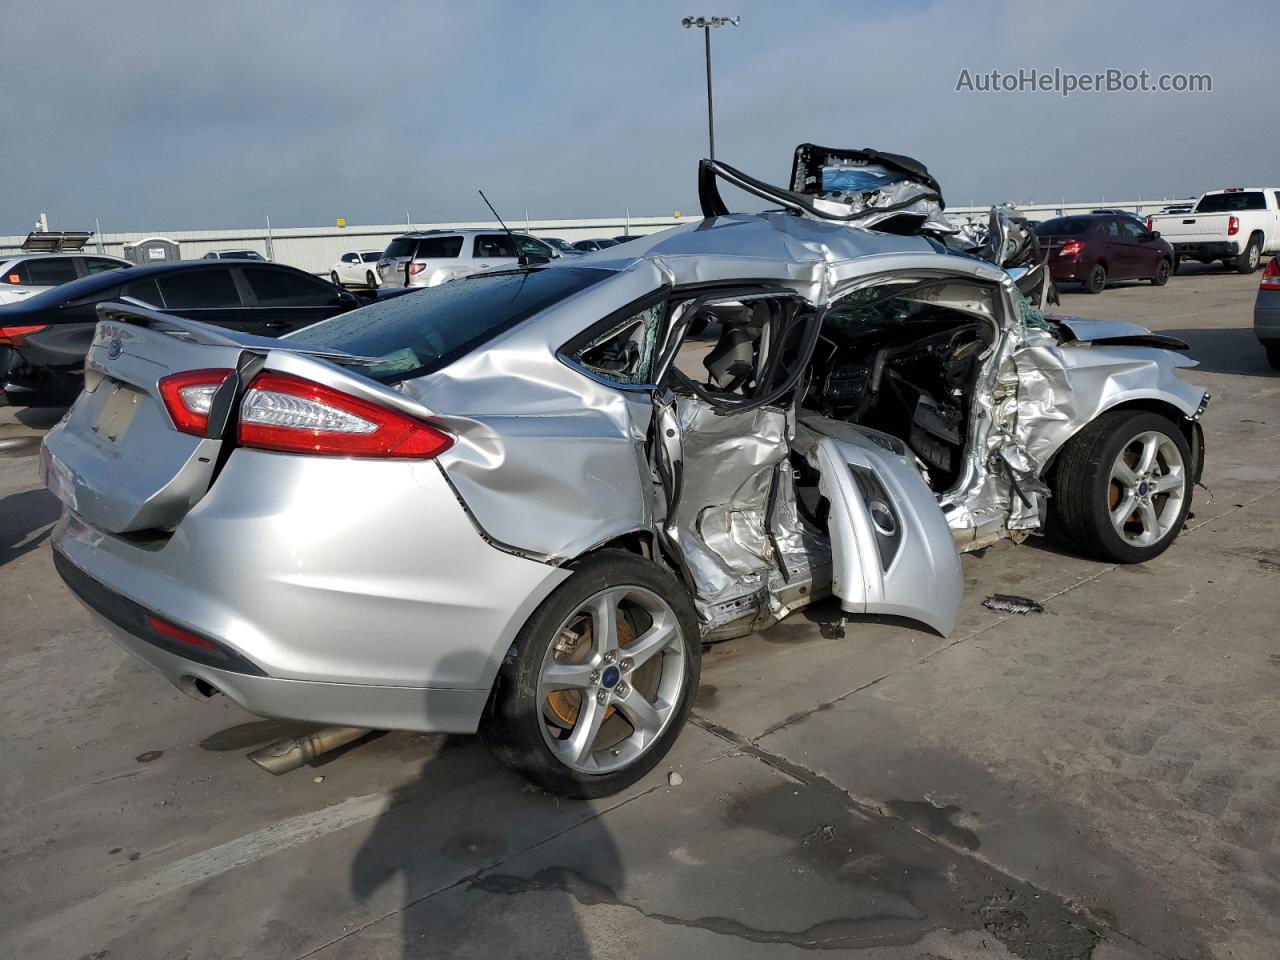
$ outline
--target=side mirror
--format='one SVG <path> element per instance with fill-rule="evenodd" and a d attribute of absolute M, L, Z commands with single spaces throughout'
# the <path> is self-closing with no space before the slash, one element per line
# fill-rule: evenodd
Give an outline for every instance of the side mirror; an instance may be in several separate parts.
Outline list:
<path fill-rule="evenodd" d="M 337 298 L 338 302 L 349 307 L 361 303 L 360 297 L 348 290 L 343 289 L 338 292 Z"/>
<path fill-rule="evenodd" d="M 1159 231 L 1151 231 L 1150 235 L 1152 239 L 1158 239 L 1162 236 Z"/>
<path fill-rule="evenodd" d="M 539 265 L 551 263 L 551 258 L 545 255 L 528 253 L 524 255 L 525 262 L 529 265 Z"/>

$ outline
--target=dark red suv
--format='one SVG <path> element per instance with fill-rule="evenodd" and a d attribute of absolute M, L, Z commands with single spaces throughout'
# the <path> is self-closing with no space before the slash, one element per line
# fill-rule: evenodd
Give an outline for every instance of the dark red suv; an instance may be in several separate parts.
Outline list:
<path fill-rule="evenodd" d="M 1157 286 L 1165 284 L 1174 269 L 1175 255 L 1172 246 L 1135 217 L 1111 214 L 1068 215 L 1046 221 L 1035 228 L 1042 247 L 1047 251 L 1051 276 L 1055 283 L 1081 282 L 1088 293 L 1100 293 L 1111 280 L 1147 279 Z"/>

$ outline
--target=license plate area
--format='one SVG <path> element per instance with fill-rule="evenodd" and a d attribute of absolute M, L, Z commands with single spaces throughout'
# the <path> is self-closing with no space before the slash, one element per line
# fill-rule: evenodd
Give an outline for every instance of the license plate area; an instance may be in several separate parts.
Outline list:
<path fill-rule="evenodd" d="M 99 440 L 114 444 L 125 435 L 137 412 L 145 396 L 142 392 L 122 382 L 106 379 L 97 389 L 107 393 L 97 418 L 91 429 Z"/>

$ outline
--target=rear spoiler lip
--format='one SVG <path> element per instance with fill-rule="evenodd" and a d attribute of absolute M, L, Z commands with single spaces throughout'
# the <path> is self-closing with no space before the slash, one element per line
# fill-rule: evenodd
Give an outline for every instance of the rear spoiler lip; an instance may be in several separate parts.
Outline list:
<path fill-rule="evenodd" d="M 100 321 L 116 322 L 147 327 L 167 327 L 184 332 L 194 341 L 203 345 L 262 350 L 281 350 L 354 365 L 374 365 L 382 362 L 381 358 L 365 357 L 337 350 L 328 350 L 287 343 L 278 339 L 235 333 L 219 327 L 150 308 L 116 301 L 98 303 L 97 310 Z"/>

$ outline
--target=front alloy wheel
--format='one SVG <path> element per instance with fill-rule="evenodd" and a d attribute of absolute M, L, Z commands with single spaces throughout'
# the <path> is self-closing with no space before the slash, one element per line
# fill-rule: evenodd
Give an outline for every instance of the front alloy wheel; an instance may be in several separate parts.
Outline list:
<path fill-rule="evenodd" d="M 1084 554 L 1111 562 L 1136 564 L 1156 557 L 1172 543 L 1185 521 L 1192 500 L 1192 460 L 1187 440 L 1176 424 L 1159 414 L 1136 409 L 1107 412 L 1085 427 L 1063 447 L 1052 474 L 1051 529 L 1063 542 Z"/>
<path fill-rule="evenodd" d="M 683 585 L 658 564 L 627 552 L 609 550 L 588 558 L 542 603 L 519 634 L 500 671 L 480 731 L 497 758 L 525 778 L 553 792 L 580 797 L 604 796 L 626 787 L 652 769 L 669 750 L 686 719 L 699 676 L 700 638 L 693 606 Z"/>
<path fill-rule="evenodd" d="M 1187 489 L 1185 460 L 1172 438 L 1161 432 L 1149 431 L 1138 435 L 1122 448 L 1112 465 L 1108 494 L 1111 521 L 1115 530 L 1126 542 L 1141 547 L 1154 545 L 1169 536 L 1181 521 L 1182 505 Z"/>

